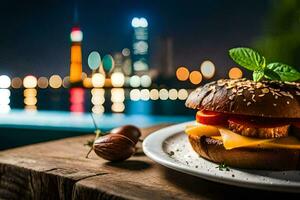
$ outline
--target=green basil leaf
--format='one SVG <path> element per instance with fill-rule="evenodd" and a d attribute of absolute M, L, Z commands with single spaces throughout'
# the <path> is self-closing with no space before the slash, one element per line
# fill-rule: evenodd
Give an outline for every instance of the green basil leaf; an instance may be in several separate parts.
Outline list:
<path fill-rule="evenodd" d="M 260 70 L 256 70 L 258 71 L 254 71 L 253 74 L 253 80 L 256 81 L 260 81 L 264 76 L 264 71 Z"/>
<path fill-rule="evenodd" d="M 229 50 L 229 54 L 232 59 L 238 64 L 244 67 L 249 70 L 255 71 L 261 69 L 265 67 L 265 62 L 266 64 L 265 58 L 262 56 L 257 52 L 249 48 L 245 48 L 239 47 L 241 48 L 234 48 Z"/>
<path fill-rule="evenodd" d="M 300 73 L 294 68 L 288 65 L 280 63 L 272 63 L 267 65 L 267 68 L 277 73 L 280 77 L 282 81 L 296 81 L 300 79 Z"/>
<path fill-rule="evenodd" d="M 271 80 L 281 80 L 280 76 L 274 71 L 270 70 L 272 69 L 265 68 L 264 71 L 264 77 Z"/>

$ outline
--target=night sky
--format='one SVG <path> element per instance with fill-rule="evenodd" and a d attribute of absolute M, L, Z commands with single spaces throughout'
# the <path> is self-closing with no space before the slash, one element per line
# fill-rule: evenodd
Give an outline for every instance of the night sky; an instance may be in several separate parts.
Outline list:
<path fill-rule="evenodd" d="M 148 18 L 149 27 L 151 62 L 152 66 L 158 67 L 156 43 L 159 37 L 166 36 L 172 37 L 174 42 L 174 68 L 180 65 L 185 65 L 195 70 L 204 59 L 210 59 L 215 62 L 218 69 L 218 74 L 222 73 L 222 69 L 226 69 L 233 64 L 227 56 L 227 50 L 232 47 L 241 46 L 250 46 L 257 37 L 262 33 L 264 21 L 270 7 L 270 1 L 255 0 L 219 0 L 171 1 L 167 0 L 153 1 L 124 1 L 118 0 L 102 1 L 88 0 L 90 1 L 34 0 L 19 1 L 13 0 L 5 0 L 0 3 L 0 21 L 1 25 L 0 38 L 0 74 L 7 74 L 11 76 L 22 76 L 28 74 L 39 76 L 57 73 L 66 76 L 69 72 L 69 57 L 70 49 L 69 33 L 74 21 L 74 9 L 78 11 L 78 21 L 84 33 L 83 50 L 84 70 L 88 71 L 86 64 L 88 53 L 93 50 L 98 50 L 101 55 L 120 51 L 125 47 L 131 48 L 132 31 L 131 24 L 131 19 L 135 16 Z"/>

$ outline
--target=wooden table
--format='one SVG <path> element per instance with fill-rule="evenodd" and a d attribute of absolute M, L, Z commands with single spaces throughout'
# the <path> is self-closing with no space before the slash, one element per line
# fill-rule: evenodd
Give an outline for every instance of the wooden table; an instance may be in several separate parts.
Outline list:
<path fill-rule="evenodd" d="M 246 189 L 215 183 L 171 170 L 164 167 L 152 161 L 143 154 L 138 154 L 126 161 L 119 163 L 114 163 L 108 162 L 98 157 L 93 152 L 88 160 L 84 157 L 89 149 L 83 145 L 87 140 L 93 138 L 93 135 L 88 135 L 47 142 L 4 151 L 0 152 L 0 199 L 70 199 L 227 199 L 232 198 L 237 199 L 270 198 L 276 196 L 286 199 L 293 198 L 299 199 L 299 195 L 263 191 Z M 143 130 L 144 137 L 153 131 L 165 125 L 160 125 Z"/>

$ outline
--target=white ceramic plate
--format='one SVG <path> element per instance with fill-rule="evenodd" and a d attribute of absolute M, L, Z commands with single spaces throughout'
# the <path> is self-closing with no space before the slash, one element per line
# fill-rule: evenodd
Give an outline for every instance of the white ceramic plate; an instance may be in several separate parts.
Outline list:
<path fill-rule="evenodd" d="M 217 165 L 198 156 L 192 149 L 184 130 L 187 125 L 195 122 L 188 122 L 164 128 L 148 136 L 143 143 L 143 149 L 146 155 L 155 161 L 165 166 L 181 172 L 193 175 L 212 181 L 243 187 L 268 190 L 294 192 L 300 192 L 300 171 L 277 171 L 255 170 L 246 170 L 234 168 L 229 168 L 229 171 L 224 170 L 220 171 Z"/>

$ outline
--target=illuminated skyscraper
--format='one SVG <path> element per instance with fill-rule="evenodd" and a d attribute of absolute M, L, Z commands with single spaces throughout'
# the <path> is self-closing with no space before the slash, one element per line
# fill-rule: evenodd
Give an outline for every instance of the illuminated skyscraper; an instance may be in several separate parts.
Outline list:
<path fill-rule="evenodd" d="M 140 73 L 147 72 L 149 69 L 148 56 L 148 23 L 146 19 L 144 18 L 138 18 L 136 17 L 132 19 L 132 23 L 131 24 L 134 30 L 133 39 L 133 69 L 134 73 Z"/>
<path fill-rule="evenodd" d="M 76 26 L 72 28 L 70 36 L 71 42 L 71 55 L 70 74 L 70 84 L 79 83 L 82 81 L 82 54 L 81 43 L 83 38 L 83 34 L 79 27 L 77 26 Z"/>

